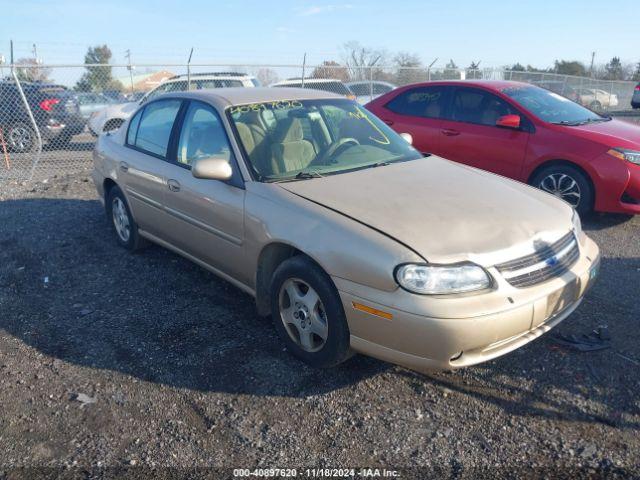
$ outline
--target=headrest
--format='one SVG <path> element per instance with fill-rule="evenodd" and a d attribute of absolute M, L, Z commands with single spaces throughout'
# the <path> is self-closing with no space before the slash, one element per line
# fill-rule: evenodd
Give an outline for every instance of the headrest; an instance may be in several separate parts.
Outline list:
<path fill-rule="evenodd" d="M 297 118 L 292 118 L 283 121 L 277 128 L 275 133 L 275 137 L 278 143 L 286 143 L 299 141 L 303 140 L 304 137 L 301 120 Z"/>

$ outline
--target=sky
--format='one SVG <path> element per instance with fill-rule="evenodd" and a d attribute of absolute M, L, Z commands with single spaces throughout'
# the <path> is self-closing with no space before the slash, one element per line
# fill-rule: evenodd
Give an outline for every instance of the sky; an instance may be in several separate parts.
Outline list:
<path fill-rule="evenodd" d="M 452 58 L 459 67 L 467 67 L 471 61 L 481 61 L 481 67 L 499 67 L 517 62 L 542 67 L 551 66 L 555 59 L 580 60 L 588 65 L 595 50 L 597 63 L 604 63 L 615 55 L 630 63 L 640 62 L 640 19 L 636 0 L 614 0 L 607 2 L 586 0 L 454 1 L 406 0 L 402 1 L 324 0 L 210 0 L 206 1 L 120 0 L 110 1 L 88 0 L 0 0 L 2 19 L 0 30 L 0 54 L 9 59 L 9 40 L 14 39 L 15 58 L 30 57 L 35 42 L 39 59 L 48 64 L 82 63 L 88 45 L 107 44 L 113 52 L 112 63 L 126 63 L 125 50 L 130 49 L 134 64 L 186 62 L 191 46 L 194 50 L 192 62 L 218 64 L 299 64 L 305 51 L 310 64 L 343 58 L 343 43 L 355 40 L 363 45 L 392 52 L 403 51 L 415 53 L 427 64 L 438 58 L 435 66 L 443 66 Z"/>

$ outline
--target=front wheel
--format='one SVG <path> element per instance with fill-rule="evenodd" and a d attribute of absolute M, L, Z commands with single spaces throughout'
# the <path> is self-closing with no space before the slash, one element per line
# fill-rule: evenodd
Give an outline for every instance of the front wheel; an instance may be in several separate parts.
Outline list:
<path fill-rule="evenodd" d="M 9 127 L 6 136 L 6 141 L 10 150 L 16 153 L 30 153 L 35 151 L 37 146 L 37 139 L 35 131 L 29 124 L 22 122 L 16 122 Z"/>
<path fill-rule="evenodd" d="M 554 165 L 542 169 L 531 178 L 530 184 L 562 199 L 568 203 L 578 212 L 580 216 L 585 216 L 591 213 L 593 209 L 594 193 L 591 183 L 585 174 L 578 169 L 569 165 Z"/>
<path fill-rule="evenodd" d="M 349 344 L 350 335 L 345 315 L 339 295 L 329 276 L 314 262 L 303 256 L 297 256 L 284 261 L 275 271 L 271 285 L 271 309 L 275 327 L 287 348 L 293 355 L 315 368 L 328 368 L 342 363 L 352 355 Z"/>

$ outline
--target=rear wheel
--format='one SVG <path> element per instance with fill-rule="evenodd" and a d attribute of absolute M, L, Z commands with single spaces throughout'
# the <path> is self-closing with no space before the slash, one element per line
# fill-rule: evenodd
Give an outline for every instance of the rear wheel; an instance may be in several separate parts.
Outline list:
<path fill-rule="evenodd" d="M 593 209 L 594 195 L 593 188 L 590 181 L 584 173 L 578 169 L 569 165 L 560 164 L 546 167 L 535 174 L 531 179 L 530 184 L 556 196 L 564 200 L 568 203 L 582 216 L 590 214 Z"/>
<path fill-rule="evenodd" d="M 598 101 L 594 101 L 590 104 L 590 108 L 593 110 L 602 110 L 602 104 Z"/>
<path fill-rule="evenodd" d="M 107 196 L 106 205 L 107 214 L 116 233 L 116 237 L 119 244 L 123 247 L 131 251 L 136 251 L 146 246 L 146 241 L 139 235 L 137 225 L 132 216 L 127 202 L 122 192 L 119 187 L 113 186 L 109 191 Z"/>
<path fill-rule="evenodd" d="M 297 256 L 284 261 L 275 271 L 271 286 L 271 303 L 272 315 L 276 329 L 288 349 L 292 354 L 313 367 L 324 368 L 335 366 L 350 358 L 352 354 L 349 345 L 350 335 L 345 315 L 339 295 L 329 276 L 311 260 L 303 256 Z"/>

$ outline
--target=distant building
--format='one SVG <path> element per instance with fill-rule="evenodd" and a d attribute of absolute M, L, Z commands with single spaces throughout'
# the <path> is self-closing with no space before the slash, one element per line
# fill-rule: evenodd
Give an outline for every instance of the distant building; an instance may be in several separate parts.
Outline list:
<path fill-rule="evenodd" d="M 175 74 L 169 71 L 164 70 L 160 71 L 133 75 L 132 77 L 129 75 L 116 78 L 123 86 L 125 91 L 138 91 L 145 92 L 154 88 L 171 77 L 175 76 Z M 131 87 L 133 83 L 133 90 Z"/>

